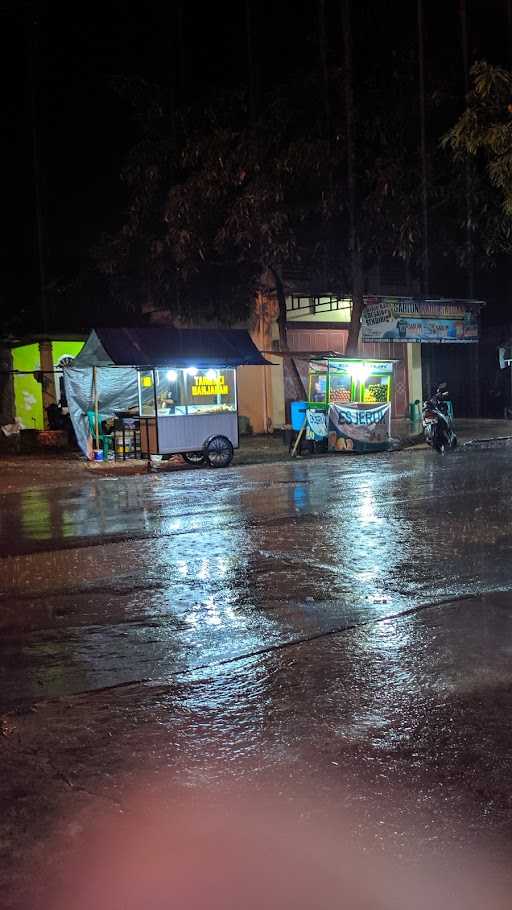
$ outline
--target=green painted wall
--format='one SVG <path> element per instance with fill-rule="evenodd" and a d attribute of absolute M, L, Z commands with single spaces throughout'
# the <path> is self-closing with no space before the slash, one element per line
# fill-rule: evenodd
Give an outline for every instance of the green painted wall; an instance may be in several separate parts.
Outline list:
<path fill-rule="evenodd" d="M 65 356 L 74 357 L 78 355 L 82 348 L 84 343 L 83 341 L 53 341 L 52 346 L 52 355 L 55 368 L 57 367 L 60 359 Z M 56 400 L 58 404 L 60 398 L 59 379 L 59 374 L 55 375 L 56 385 Z"/>
<path fill-rule="evenodd" d="M 12 349 L 13 370 L 30 371 L 27 375 L 14 375 L 15 415 L 25 429 L 44 429 L 41 385 L 35 379 L 31 373 L 40 369 L 39 343 L 35 343 L 17 347 Z M 76 356 L 83 346 L 83 341 L 53 341 L 52 348 L 54 366 L 57 366 L 59 359 L 64 356 Z M 58 376 L 56 376 L 56 395 L 58 401 L 59 395 Z"/>
<path fill-rule="evenodd" d="M 76 357 L 81 350 L 84 344 L 84 341 L 52 341 L 52 348 L 54 364 L 57 367 L 58 361 L 64 356 Z"/>
<path fill-rule="evenodd" d="M 24 429 L 43 429 L 43 416 L 41 386 L 32 375 L 14 375 L 14 390 L 16 415 Z M 12 352 L 14 370 L 33 371 L 40 369 L 39 345 L 35 343 L 14 348 Z"/>

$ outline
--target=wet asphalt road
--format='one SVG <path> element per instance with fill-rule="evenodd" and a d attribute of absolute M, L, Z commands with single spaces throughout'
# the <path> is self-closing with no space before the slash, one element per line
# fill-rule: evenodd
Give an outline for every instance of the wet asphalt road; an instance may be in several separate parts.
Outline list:
<path fill-rule="evenodd" d="M 141 680 L 168 680 L 183 672 L 241 658 L 308 638 L 393 616 L 418 606 L 493 590 L 508 589 L 512 582 L 510 513 L 512 505 L 509 450 L 462 452 L 443 458 L 427 452 L 360 458 L 329 458 L 221 471 L 193 470 L 171 474 L 92 481 L 76 488 L 30 490 L 0 497 L 0 534 L 3 626 L 8 635 L 0 646 L 0 703 L 6 706 L 41 697 L 69 694 Z"/>
<path fill-rule="evenodd" d="M 359 458 L 332 457 L 281 464 L 91 481 L 75 488 L 35 489 L 1 496 L 0 752 L 5 773 L 0 776 L 0 888 L 6 908 L 40 907 L 25 895 L 27 855 L 35 849 L 38 884 L 46 880 L 48 832 L 61 825 L 68 845 L 77 840 L 61 819 L 79 813 L 70 830 L 88 831 L 98 815 L 87 808 L 91 798 L 118 811 L 135 785 L 160 806 L 176 788 L 217 787 L 234 780 L 259 798 L 271 781 L 278 800 L 296 792 L 307 794 L 312 816 L 347 810 L 357 837 L 397 856 L 446 858 L 447 850 L 489 847 L 498 880 L 512 886 L 512 555 L 510 449 L 459 452 L 443 459 L 428 451 Z M 65 865 L 62 849 L 51 857 L 57 867 Z"/>

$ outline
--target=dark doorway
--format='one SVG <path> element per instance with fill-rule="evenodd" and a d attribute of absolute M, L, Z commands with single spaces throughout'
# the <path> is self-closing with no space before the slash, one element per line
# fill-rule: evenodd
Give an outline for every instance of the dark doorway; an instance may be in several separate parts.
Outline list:
<path fill-rule="evenodd" d="M 455 417 L 472 418 L 480 416 L 479 371 L 478 344 L 446 343 L 421 344 L 423 397 L 427 398 L 435 387 L 441 382 L 447 382 L 450 399 L 453 403 Z"/>

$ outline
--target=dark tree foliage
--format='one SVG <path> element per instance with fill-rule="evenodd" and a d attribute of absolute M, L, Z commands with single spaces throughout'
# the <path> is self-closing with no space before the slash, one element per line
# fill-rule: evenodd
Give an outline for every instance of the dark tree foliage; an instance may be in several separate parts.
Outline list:
<path fill-rule="evenodd" d="M 471 86 L 465 110 L 444 138 L 443 144 L 452 150 L 455 165 L 460 174 L 469 158 L 476 177 L 473 208 L 476 214 L 475 229 L 483 252 L 489 259 L 500 253 L 510 254 L 512 250 L 512 74 L 508 69 L 490 65 L 482 60 L 473 66 L 471 72 Z"/>
<path fill-rule="evenodd" d="M 354 237 L 363 276 L 384 257 L 398 257 L 405 261 L 412 277 L 420 272 L 422 250 L 421 171 L 418 149 L 417 78 L 414 51 L 410 50 L 376 63 L 357 79 L 351 130 L 354 155 L 350 164 L 347 123 L 347 68 L 328 62 L 269 91 L 250 112 L 245 91 L 215 92 L 198 107 L 170 111 L 163 90 L 138 80 L 125 82 L 120 88 L 131 97 L 142 138 L 130 153 L 123 174 L 130 202 L 118 233 L 101 238 L 94 253 L 116 305 L 140 315 L 155 309 L 168 310 L 175 322 L 233 322 L 248 319 L 255 293 L 263 281 L 274 288 L 280 305 L 281 344 L 286 345 L 285 286 L 287 273 L 298 270 L 326 293 L 351 294 L 354 284 Z M 455 119 L 457 87 L 454 73 L 442 83 L 430 78 L 425 107 L 429 124 L 428 179 L 430 254 L 434 262 L 465 267 L 467 215 L 465 174 L 439 142 L 449 123 Z M 475 172 L 473 184 L 475 217 L 473 254 L 483 260 L 493 250 L 488 240 L 496 210 L 492 188 Z M 356 193 L 349 191 L 351 167 Z M 351 334 L 357 338 L 359 312 Z"/>

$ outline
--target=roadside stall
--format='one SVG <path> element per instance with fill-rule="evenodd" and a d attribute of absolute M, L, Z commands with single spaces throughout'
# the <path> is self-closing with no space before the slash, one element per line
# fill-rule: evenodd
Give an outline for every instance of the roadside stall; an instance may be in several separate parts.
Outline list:
<path fill-rule="evenodd" d="M 292 428 L 299 432 L 294 450 L 298 451 L 303 437 L 316 445 L 323 444 L 329 451 L 346 452 L 366 452 L 386 450 L 389 446 L 391 433 L 391 401 L 394 360 L 378 360 L 363 358 L 350 358 L 339 355 L 311 357 L 309 364 L 307 385 L 308 402 L 295 402 L 292 411 Z"/>
<path fill-rule="evenodd" d="M 236 367 L 243 365 L 269 366 L 245 331 L 216 329 L 173 329 L 159 326 L 133 329 L 98 329 L 93 331 L 72 366 L 65 370 L 65 382 L 71 417 L 80 447 L 89 459 L 143 457 L 181 454 L 187 462 L 194 464 L 208 463 L 212 467 L 228 466 L 238 445 L 238 425 Z"/>

